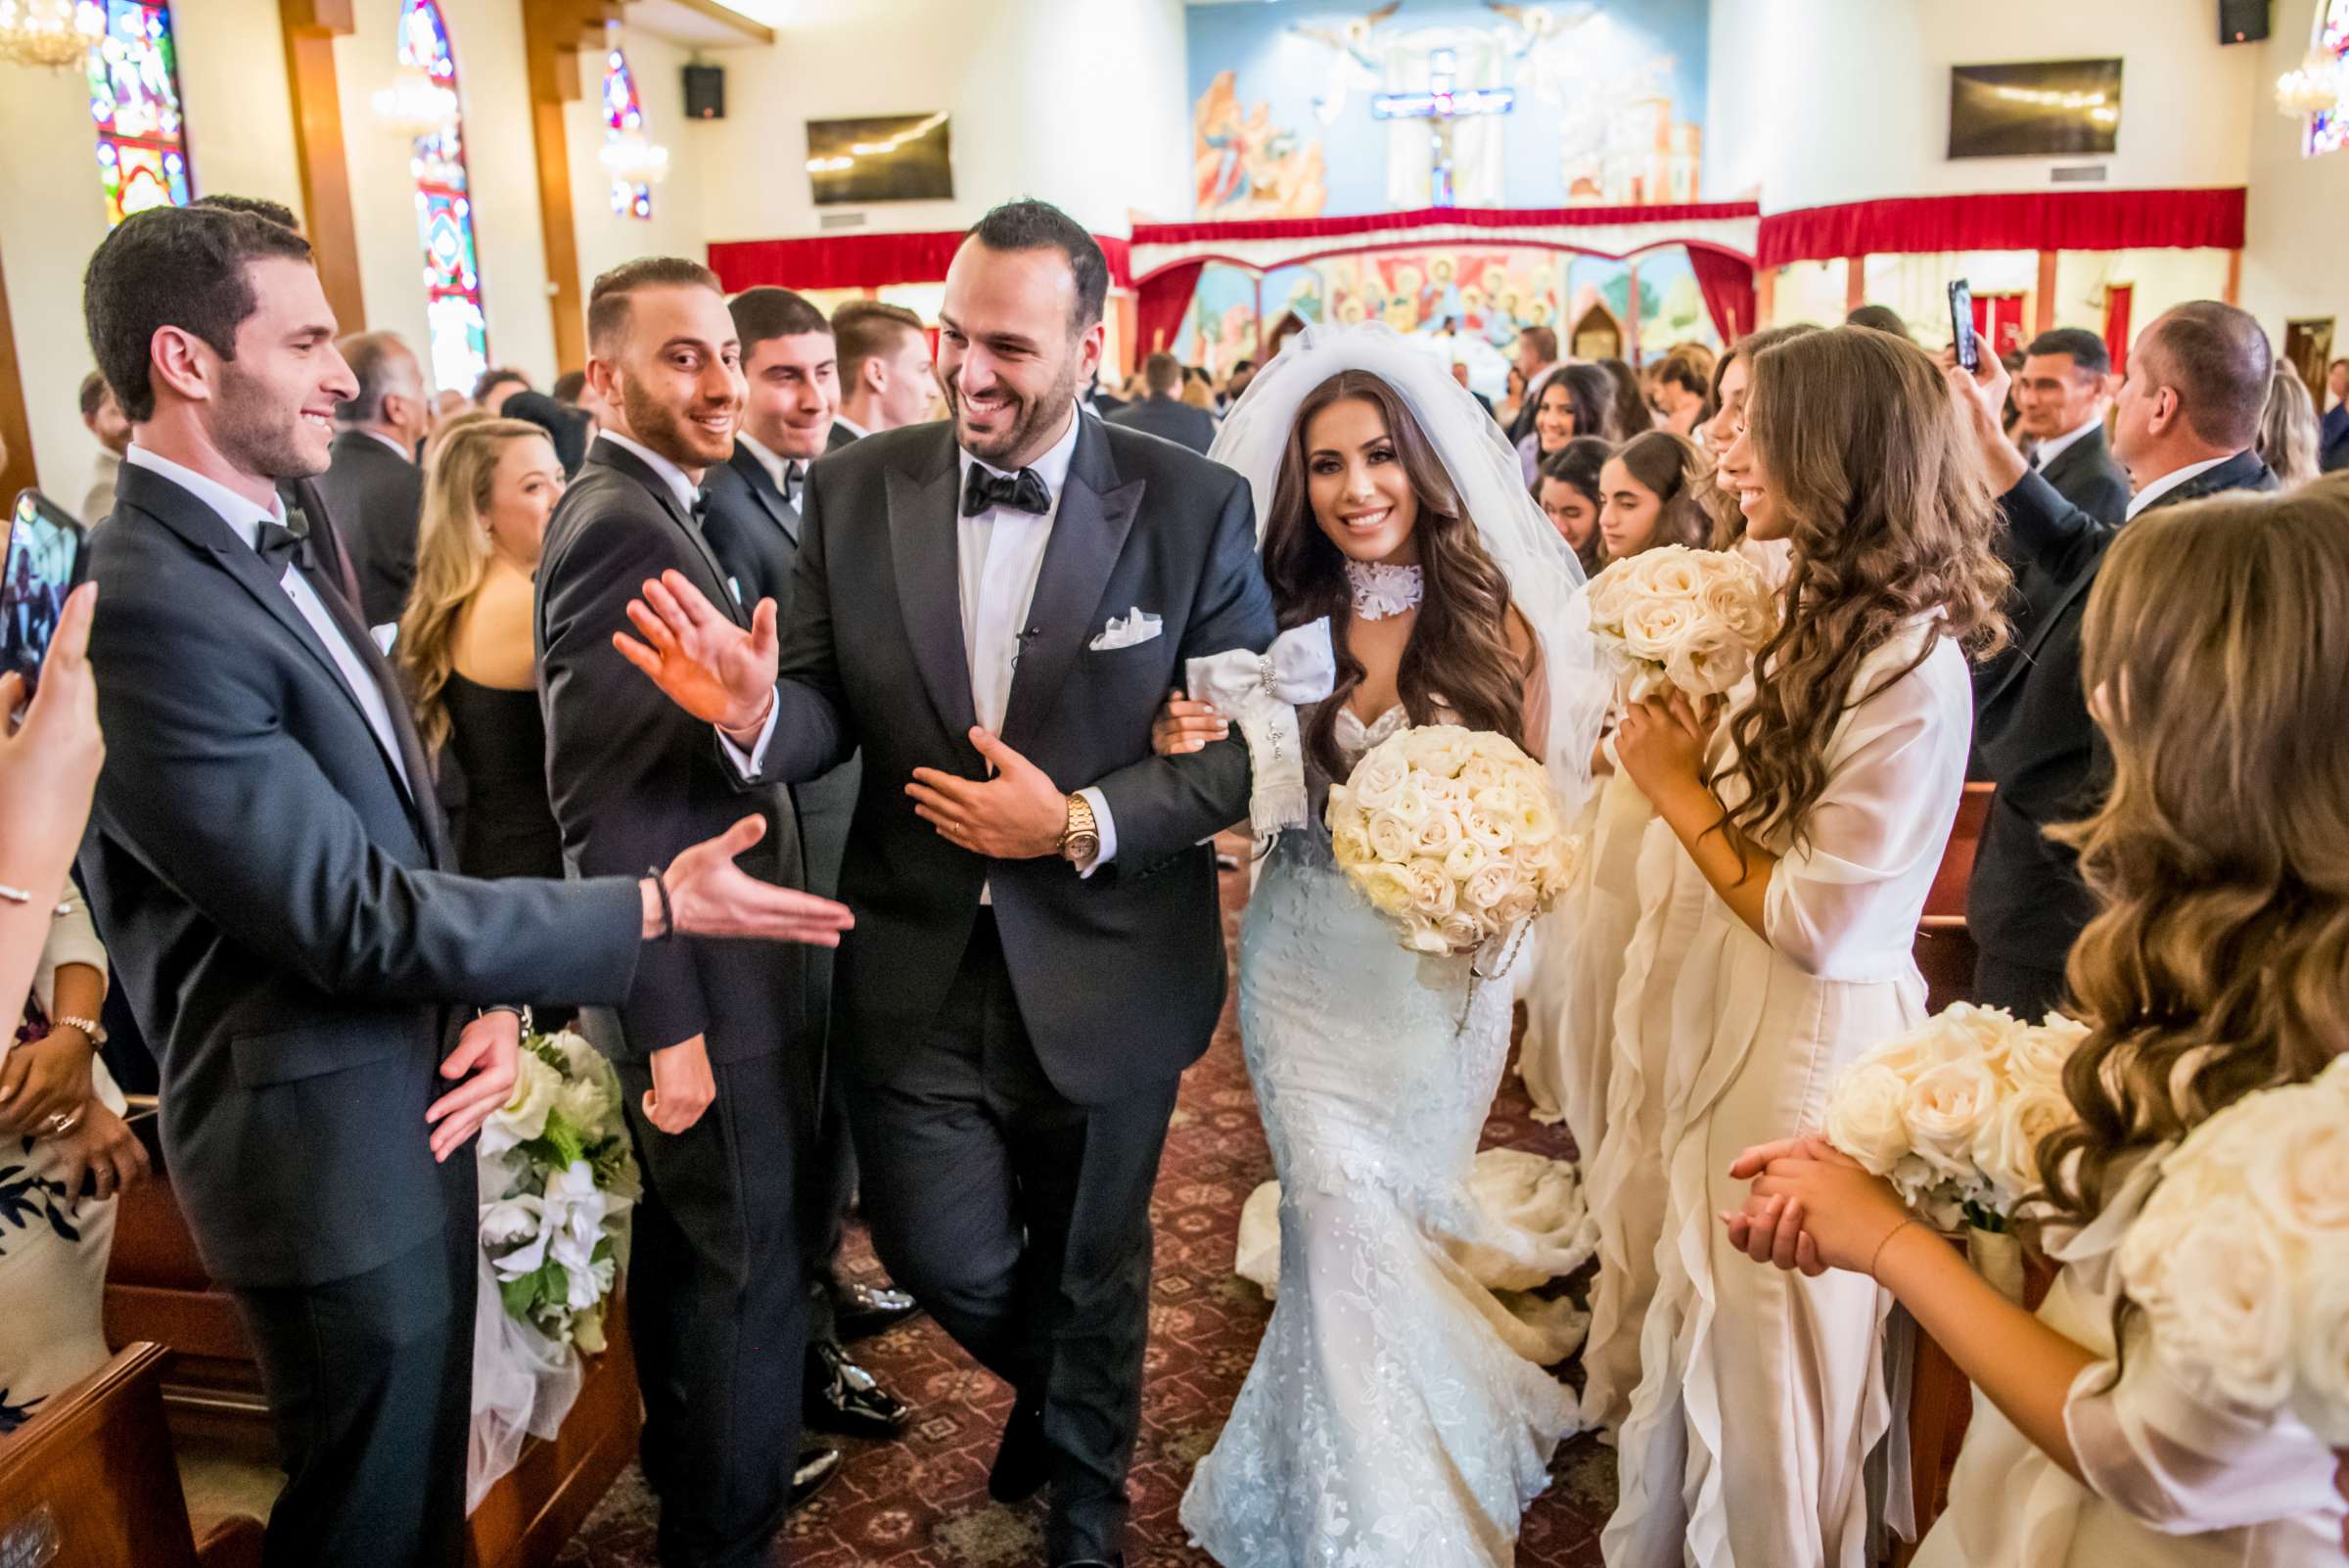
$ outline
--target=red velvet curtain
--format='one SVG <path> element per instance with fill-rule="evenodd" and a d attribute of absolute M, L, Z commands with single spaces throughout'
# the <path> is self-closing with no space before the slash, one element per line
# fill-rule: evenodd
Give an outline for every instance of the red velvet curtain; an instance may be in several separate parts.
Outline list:
<path fill-rule="evenodd" d="M 2048 192 L 1895 199 L 1793 210 L 1766 215 L 1760 221 L 1757 264 L 1765 267 L 1875 254 L 1916 254 L 1983 250 L 2113 250 L 2142 248 L 2240 249 L 2244 242 L 2246 190 L 2237 187 L 2089 192 Z"/>
<path fill-rule="evenodd" d="M 2131 342 L 2131 322 L 2134 285 L 2107 286 L 2104 316 L 2104 338 L 2110 358 L 2112 373 L 2125 375 Z"/>
<path fill-rule="evenodd" d="M 1136 359 L 1161 349 L 1178 353 L 1174 341 L 1193 297 L 1205 261 L 1191 261 L 1174 265 L 1139 283 L 1136 290 Z"/>
<path fill-rule="evenodd" d="M 1754 266 L 1743 258 L 1722 251 L 1691 245 L 1686 251 L 1709 314 L 1725 347 L 1754 330 L 1757 306 Z"/>
<path fill-rule="evenodd" d="M 893 285 L 944 281 L 948 263 L 965 236 L 958 231 L 863 234 L 786 240 L 716 242 L 708 246 L 708 262 L 729 294 L 760 285 L 798 289 L 878 288 Z M 1097 235 L 1114 282 L 1122 284 L 1129 277 L 1129 240 Z"/>

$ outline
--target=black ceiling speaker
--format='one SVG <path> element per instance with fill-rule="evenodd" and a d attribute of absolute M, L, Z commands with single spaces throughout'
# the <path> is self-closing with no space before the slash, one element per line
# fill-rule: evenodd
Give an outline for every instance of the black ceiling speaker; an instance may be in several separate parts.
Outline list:
<path fill-rule="evenodd" d="M 696 119 L 717 119 L 725 117 L 724 70 L 719 65 L 688 64 L 682 68 L 683 93 L 687 116 Z"/>
<path fill-rule="evenodd" d="M 2219 38 L 2222 45 L 2263 41 L 2269 36 L 2272 0 L 2219 0 Z"/>

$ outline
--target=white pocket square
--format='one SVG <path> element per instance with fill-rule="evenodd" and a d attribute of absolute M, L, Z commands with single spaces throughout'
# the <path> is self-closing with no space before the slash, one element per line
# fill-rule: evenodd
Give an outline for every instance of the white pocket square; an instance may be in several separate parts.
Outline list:
<path fill-rule="evenodd" d="M 1111 651 L 1130 647 L 1156 639 L 1164 633 L 1161 618 L 1133 607 L 1126 618 L 1111 617 L 1101 632 L 1091 639 L 1087 646 L 1092 651 Z"/>

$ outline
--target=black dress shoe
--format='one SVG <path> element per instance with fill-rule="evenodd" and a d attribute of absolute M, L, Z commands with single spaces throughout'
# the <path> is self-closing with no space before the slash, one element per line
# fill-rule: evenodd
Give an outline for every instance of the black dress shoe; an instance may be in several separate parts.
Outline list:
<path fill-rule="evenodd" d="M 1122 1553 L 1110 1558 L 1095 1558 L 1074 1559 L 1055 1565 L 1055 1568 L 1124 1568 L 1124 1559 Z"/>
<path fill-rule="evenodd" d="M 843 1456 L 840 1451 L 826 1448 L 807 1448 L 801 1451 L 794 1472 L 790 1503 L 794 1508 L 804 1503 L 837 1475 L 842 1465 Z"/>
<path fill-rule="evenodd" d="M 835 1331 L 840 1342 L 849 1342 L 878 1334 L 921 1311 L 911 1294 L 889 1286 L 875 1287 L 852 1281 L 836 1281 L 832 1288 Z"/>
<path fill-rule="evenodd" d="M 888 1441 L 899 1435 L 910 1420 L 910 1409 L 879 1386 L 873 1375 L 851 1360 L 838 1344 L 815 1340 L 808 1345 L 805 1390 L 804 1424 L 811 1430 L 878 1441 Z"/>
<path fill-rule="evenodd" d="M 1041 1409 L 1016 1406 L 1006 1424 L 989 1478 L 988 1491 L 992 1499 L 1007 1504 L 1020 1502 L 1034 1496 L 1048 1479 L 1051 1453 L 1044 1437 Z"/>

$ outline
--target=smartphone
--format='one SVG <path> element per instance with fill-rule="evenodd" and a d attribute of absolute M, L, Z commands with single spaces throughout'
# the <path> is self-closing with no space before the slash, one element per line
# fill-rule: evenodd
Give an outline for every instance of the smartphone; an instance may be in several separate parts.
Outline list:
<path fill-rule="evenodd" d="M 66 597 L 77 583 L 82 570 L 85 530 L 73 518 L 34 488 L 19 492 L 11 516 L 7 548 L 0 562 L 0 672 L 14 670 L 23 677 L 29 694 L 56 629 Z"/>
<path fill-rule="evenodd" d="M 1977 370 L 1979 361 L 1978 339 L 1973 326 L 1972 299 L 1968 279 L 1959 278 L 1947 285 L 1952 324 L 1952 338 L 1958 363 L 1970 373 Z"/>

